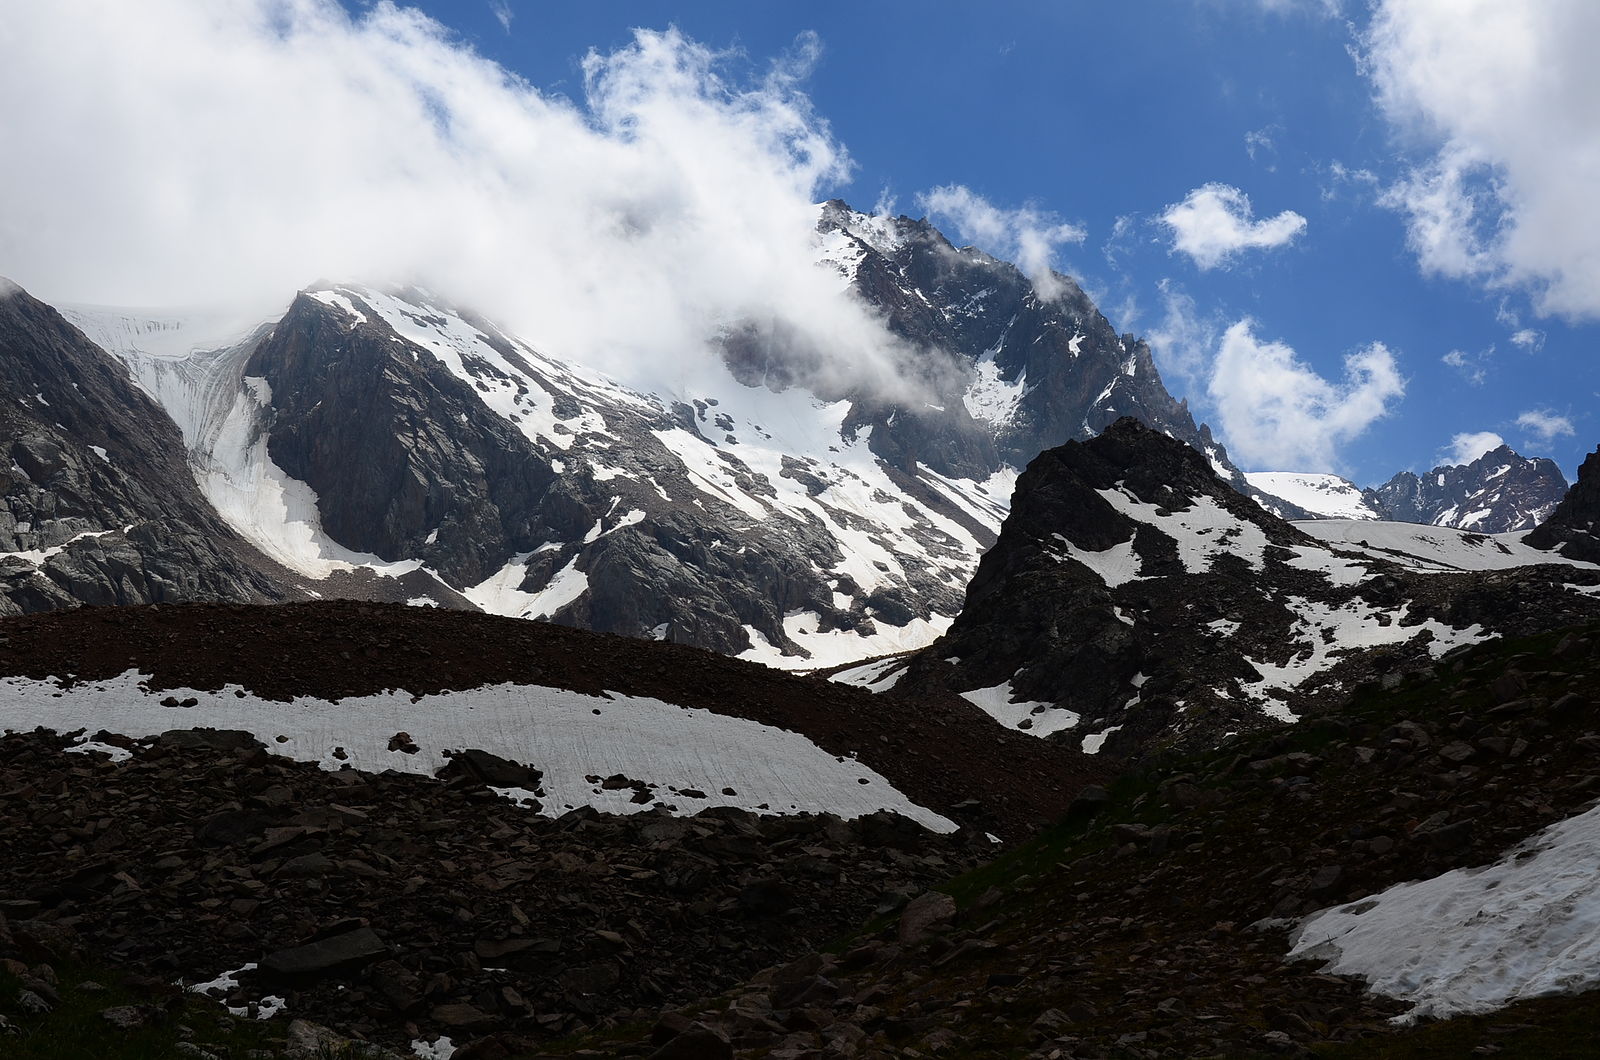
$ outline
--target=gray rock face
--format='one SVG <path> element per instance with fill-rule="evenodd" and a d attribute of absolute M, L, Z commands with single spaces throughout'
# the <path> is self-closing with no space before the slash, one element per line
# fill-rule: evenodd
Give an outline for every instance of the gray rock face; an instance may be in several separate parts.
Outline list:
<path fill-rule="evenodd" d="M 1567 491 L 1567 483 L 1557 464 L 1545 458 L 1524 458 L 1504 444 L 1468 464 L 1437 467 L 1423 475 L 1403 471 L 1378 488 L 1364 490 L 1362 494 L 1383 519 L 1453 527 L 1491 534 L 1530 530 L 1550 515 Z"/>
<path fill-rule="evenodd" d="M 1120 335 L 1072 278 L 1055 274 L 1056 294 L 1046 297 L 1018 268 L 970 247 L 956 248 L 926 220 L 866 218 L 838 200 L 825 204 L 818 230 L 839 233 L 854 249 L 844 266 L 862 299 L 886 313 L 890 329 L 917 346 L 952 353 L 959 372 L 935 379 L 943 384 L 944 418 L 890 417 L 895 409 L 860 409 L 861 422 L 875 424 L 874 449 L 895 460 L 918 459 L 944 474 L 965 470 L 991 470 L 1001 462 L 1022 468 L 1045 448 L 1093 437 L 1121 416 L 1131 416 L 1202 451 L 1221 475 L 1243 493 L 1251 491 L 1221 445 L 1166 391 L 1147 344 L 1131 335 Z"/>
<path fill-rule="evenodd" d="M 294 980 L 334 974 L 378 961 L 389 954 L 389 948 L 371 928 L 362 927 L 330 937 L 269 954 L 261 960 L 259 970 L 262 975 L 275 980 Z"/>
<path fill-rule="evenodd" d="M 188 468 L 183 438 L 166 413 L 130 381 L 126 370 L 50 308 L 15 287 L 0 295 L 0 435 L 11 457 L 0 470 L 4 493 L 0 515 L 0 613 L 12 614 L 88 604 L 119 605 L 189 600 L 271 601 L 301 596 L 291 577 L 231 532 L 202 497 Z"/>

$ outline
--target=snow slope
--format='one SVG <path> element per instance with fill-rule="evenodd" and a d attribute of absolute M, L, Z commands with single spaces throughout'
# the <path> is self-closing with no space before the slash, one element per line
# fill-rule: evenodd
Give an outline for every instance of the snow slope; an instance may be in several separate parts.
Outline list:
<path fill-rule="evenodd" d="M 1328 474 L 1285 472 L 1247 472 L 1244 477 L 1256 489 L 1294 505 L 1316 516 L 1337 519 L 1376 520 L 1380 516 L 1365 500 L 1358 486 L 1343 478 Z"/>
<path fill-rule="evenodd" d="M 1414 1003 L 1400 1021 L 1488 1012 L 1521 999 L 1582 992 L 1600 986 L 1600 854 L 1600 811 L 1600 807 L 1550 827 L 1491 866 L 1452 871 L 1431 879 L 1400 884 L 1367 899 L 1315 913 L 1297 927 L 1290 956 L 1323 960 L 1329 973 L 1366 978 L 1372 992 Z"/>
<path fill-rule="evenodd" d="M 954 823 L 908 800 L 881 775 L 854 760 L 831 755 L 795 732 L 650 698 L 612 694 L 596 697 L 559 689 L 509 684 L 421 697 L 399 692 L 329 701 L 305 696 L 286 703 L 264 700 L 232 687 L 216 692 L 177 689 L 150 691 L 132 671 L 110 680 L 81 683 L 65 690 L 52 681 L 10 677 L 0 682 L 0 730 L 109 731 L 140 739 L 176 728 L 203 726 L 250 731 L 272 752 L 327 768 L 392 769 L 431 776 L 446 763 L 445 750 L 479 749 L 543 770 L 544 812 L 553 816 L 583 805 L 613 813 L 638 812 L 662 803 L 688 814 L 712 805 L 772 813 L 833 813 L 848 819 L 887 808 L 940 832 L 954 831 Z M 631 790 L 606 791 L 586 778 L 620 774 L 655 785 L 656 803 L 633 804 Z M 390 738 L 406 732 L 421 750 L 413 755 L 389 750 Z M 164 707 L 162 699 L 198 699 L 192 708 Z"/>
<path fill-rule="evenodd" d="M 1339 549 L 1393 561 L 1418 572 L 1488 571 L 1540 564 L 1562 564 L 1589 570 L 1600 569 L 1594 564 L 1570 560 L 1557 553 L 1533 548 L 1524 543 L 1525 532 L 1485 535 L 1451 528 L 1412 523 L 1337 520 L 1298 521 L 1295 525 L 1300 530 Z"/>

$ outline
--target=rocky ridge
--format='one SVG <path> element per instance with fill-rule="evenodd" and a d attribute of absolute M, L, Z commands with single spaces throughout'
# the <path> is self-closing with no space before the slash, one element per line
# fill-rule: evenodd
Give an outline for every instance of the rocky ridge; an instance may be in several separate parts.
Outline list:
<path fill-rule="evenodd" d="M 1579 470 L 1578 479 L 1546 521 L 1527 536 L 1526 541 L 1535 547 L 1558 552 L 1565 557 L 1586 562 L 1600 562 L 1600 448 L 1586 458 Z"/>
<path fill-rule="evenodd" d="M 1557 465 L 1547 458 L 1524 458 L 1504 444 L 1466 464 L 1439 466 L 1422 475 L 1402 471 L 1381 486 L 1361 491 L 1364 499 L 1381 519 L 1452 527 L 1490 534 L 1532 530 L 1550 516 L 1567 491 L 1567 481 Z"/>
<path fill-rule="evenodd" d="M 1373 550 L 1345 549 L 1311 537 L 1230 490 L 1193 449 L 1126 418 L 1092 441 L 1070 443 L 1042 454 L 1021 477 L 1008 520 L 971 583 L 961 615 L 939 642 L 914 656 L 893 688 L 897 694 L 927 695 L 943 688 L 1021 706 L 1027 728 L 1056 740 L 1125 754 L 1171 740 L 1207 747 L 1229 732 L 1268 727 L 1337 703 L 1359 682 L 1427 665 L 1452 647 L 1494 634 L 1525 634 L 1593 616 L 1600 574 L 1533 553 L 1526 566 L 1497 570 L 1444 569 L 1422 573 Z"/>

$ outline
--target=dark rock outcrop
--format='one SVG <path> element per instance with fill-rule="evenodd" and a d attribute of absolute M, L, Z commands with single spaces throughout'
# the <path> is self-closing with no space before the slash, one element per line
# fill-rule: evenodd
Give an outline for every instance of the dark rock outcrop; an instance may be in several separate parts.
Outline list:
<path fill-rule="evenodd" d="M 1600 614 L 1600 603 L 1568 586 L 1600 583 L 1594 573 L 1549 565 L 1461 574 L 1418 573 L 1371 553 L 1340 553 L 1229 489 L 1198 452 L 1128 417 L 1088 442 L 1072 442 L 1039 455 L 1021 478 L 1000 539 L 979 564 L 961 613 L 943 638 L 915 656 L 894 690 L 912 694 L 982 690 L 1033 710 L 1017 727 L 1058 731 L 1049 738 L 1077 743 L 1090 735 L 1113 751 L 1130 752 L 1173 741 L 1206 745 L 1228 732 L 1264 727 L 1339 703 L 1359 682 L 1430 666 L 1452 641 L 1489 632 L 1526 633 Z"/>
<path fill-rule="evenodd" d="M 1600 564 L 1600 447 L 1580 465 L 1576 481 L 1549 517 L 1525 538 L 1526 543 L 1538 548 L 1560 552 L 1566 558 Z"/>

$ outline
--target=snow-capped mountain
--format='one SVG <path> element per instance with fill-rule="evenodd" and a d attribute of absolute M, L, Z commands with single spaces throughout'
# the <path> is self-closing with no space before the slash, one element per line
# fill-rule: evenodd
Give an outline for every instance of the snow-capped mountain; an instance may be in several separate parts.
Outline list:
<path fill-rule="evenodd" d="M 958 694 L 1008 725 L 1094 750 L 1129 752 L 1174 740 L 1208 746 L 1226 734 L 1295 719 L 1344 699 L 1355 683 L 1428 666 L 1452 649 L 1500 634 L 1527 633 L 1600 617 L 1600 567 L 1572 553 L 1543 551 L 1516 534 L 1498 535 L 1358 519 L 1286 523 L 1223 485 L 1200 453 L 1129 418 L 1087 442 L 1072 442 L 1041 454 L 1022 475 L 999 540 L 979 565 L 958 618 L 944 638 L 907 660 L 889 660 L 834 676 L 879 691 Z"/>
<path fill-rule="evenodd" d="M 1423 475 L 1401 472 L 1381 486 L 1363 491 L 1367 503 L 1385 519 L 1452 527 L 1490 534 L 1531 530 L 1550 515 L 1567 491 L 1567 483 L 1557 464 L 1546 458 L 1525 458 L 1503 444 L 1467 464 L 1439 466 Z"/>
<path fill-rule="evenodd" d="M 817 266 L 839 273 L 841 298 L 861 299 L 922 362 L 927 400 L 890 397 L 807 375 L 806 358 L 756 323 L 724 328 L 721 363 L 678 386 L 632 384 L 568 362 L 425 290 L 322 284 L 300 293 L 284 313 L 203 316 L 66 306 L 68 319 L 125 365 L 137 386 L 177 424 L 198 491 L 235 533 L 285 571 L 277 590 L 431 603 L 684 642 L 787 666 L 830 665 L 920 647 L 947 629 L 981 553 L 995 540 L 1018 469 L 1044 446 L 1090 437 L 1119 416 L 1132 415 L 1204 452 L 1211 468 L 1244 491 L 1250 488 L 1219 445 L 1165 389 L 1144 343 L 1119 334 L 1067 277 L 1048 298 L 1013 265 L 950 243 L 925 221 L 864 215 L 834 201 L 819 208 Z"/>
<path fill-rule="evenodd" d="M 1370 519 L 1428 524 L 1490 534 L 1531 530 L 1551 514 L 1567 491 L 1567 483 L 1557 464 L 1546 458 L 1525 458 L 1503 444 L 1468 464 L 1439 466 L 1426 473 L 1400 472 L 1381 486 L 1363 489 L 1345 479 L 1325 474 L 1285 472 L 1251 472 L 1244 477 L 1264 496 L 1258 498 L 1269 511 L 1286 518 Z"/>
<path fill-rule="evenodd" d="M 1284 514 L 1298 509 L 1311 518 L 1356 519 L 1379 519 L 1381 515 L 1369 502 L 1360 487 L 1344 478 L 1329 474 L 1285 472 L 1249 472 L 1244 478 L 1266 497 L 1258 498 L 1272 514 L 1292 518 L 1296 516 Z"/>

